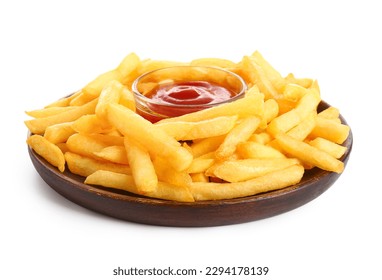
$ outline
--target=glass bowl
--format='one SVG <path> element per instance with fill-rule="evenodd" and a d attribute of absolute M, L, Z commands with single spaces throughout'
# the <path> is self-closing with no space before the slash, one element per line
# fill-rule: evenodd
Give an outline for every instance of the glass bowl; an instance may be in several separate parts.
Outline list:
<path fill-rule="evenodd" d="M 162 68 L 145 73 L 137 78 L 132 85 L 132 89 L 136 104 L 137 113 L 153 123 L 165 118 L 174 117 L 198 111 L 236 100 L 244 96 L 247 87 L 244 81 L 241 77 L 234 73 L 224 69 L 215 67 L 195 66 L 175 66 L 173 67 Z"/>

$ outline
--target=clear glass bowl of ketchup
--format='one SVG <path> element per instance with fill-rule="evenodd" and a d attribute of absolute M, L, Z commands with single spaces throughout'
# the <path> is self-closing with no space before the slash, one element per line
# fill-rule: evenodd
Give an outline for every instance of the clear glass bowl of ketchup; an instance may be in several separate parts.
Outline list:
<path fill-rule="evenodd" d="M 244 81 L 239 75 L 221 68 L 198 66 L 175 66 L 155 70 L 146 73 L 137 78 L 132 85 L 132 89 L 135 98 L 137 113 L 153 123 L 165 118 L 174 117 L 198 111 L 236 100 L 244 96 L 245 91 L 247 87 Z"/>

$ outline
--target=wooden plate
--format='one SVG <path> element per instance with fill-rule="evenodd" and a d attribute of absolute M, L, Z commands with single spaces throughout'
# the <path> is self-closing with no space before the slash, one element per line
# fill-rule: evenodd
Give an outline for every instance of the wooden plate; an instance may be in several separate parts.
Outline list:
<path fill-rule="evenodd" d="M 35 153 L 32 149 L 28 148 L 30 157 L 36 170 L 47 184 L 61 195 L 75 203 L 89 209 L 109 216 L 128 221 L 154 225 L 188 227 L 216 226 L 249 222 L 274 216 L 292 210 L 305 204 L 322 194 L 339 178 L 340 174 L 324 171 L 317 168 L 307 171 L 299 184 L 279 190 L 242 198 L 214 201 L 206 201 L 190 203 L 185 203 L 142 197 L 127 192 L 83 184 L 84 178 L 66 171 L 62 174 L 54 167 Z M 344 145 L 348 148 L 341 160 L 346 164 L 351 152 L 353 139 L 351 131 Z M 321 102 L 319 111 L 329 108 L 329 104 Z M 341 116 L 342 123 L 347 124 L 345 119 Z"/>

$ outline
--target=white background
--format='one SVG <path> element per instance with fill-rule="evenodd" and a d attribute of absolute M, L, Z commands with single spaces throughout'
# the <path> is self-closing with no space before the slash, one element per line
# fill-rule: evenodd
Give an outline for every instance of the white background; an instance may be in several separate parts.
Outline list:
<path fill-rule="evenodd" d="M 113 276 L 113 269 L 118 267 L 163 268 L 167 267 L 203 269 L 207 266 L 267 266 L 271 269 L 267 276 L 259 276 L 255 279 L 381 279 L 381 176 L 380 163 L 381 79 L 382 51 L 380 6 L 377 1 L 206 1 L 139 1 L 6 1 L 0 3 L 1 152 L 0 233 L 0 279 L 128 279 L 122 276 Z M 189 61 L 201 57 L 220 57 L 237 61 L 257 50 L 284 75 L 293 72 L 296 76 L 316 78 L 320 84 L 323 99 L 339 108 L 353 130 L 354 138 L 353 152 L 345 172 L 329 190 L 309 204 L 287 213 L 269 219 L 237 225 L 208 228 L 172 228 L 136 224 L 109 218 L 87 210 L 66 200 L 45 184 L 34 169 L 29 158 L 25 142 L 27 130 L 22 122 L 28 118 L 23 111 L 39 108 L 82 87 L 97 75 L 115 67 L 125 55 L 133 51 L 143 58 Z M 220 277 L 199 277 L 172 277 L 176 279 L 236 279 L 232 276 Z"/>

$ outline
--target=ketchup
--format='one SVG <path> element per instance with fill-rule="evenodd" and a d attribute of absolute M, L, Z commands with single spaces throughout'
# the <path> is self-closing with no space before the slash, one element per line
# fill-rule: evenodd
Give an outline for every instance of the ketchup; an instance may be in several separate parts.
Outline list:
<path fill-rule="evenodd" d="M 153 101 L 149 106 L 152 111 L 170 117 L 174 117 L 201 110 L 210 107 L 214 104 L 226 101 L 232 98 L 235 94 L 231 91 L 219 85 L 204 81 L 183 81 L 160 85 L 156 87 L 147 94 L 145 96 Z M 152 122 L 159 121 L 157 120 L 151 120 Z"/>
<path fill-rule="evenodd" d="M 213 103 L 217 103 L 228 100 L 232 97 L 233 93 L 227 89 L 219 85 L 204 81 L 186 81 L 184 82 L 177 82 L 169 84 L 160 85 L 150 93 L 145 96 L 151 98 L 154 102 L 159 103 L 177 105 L 204 105 Z"/>

